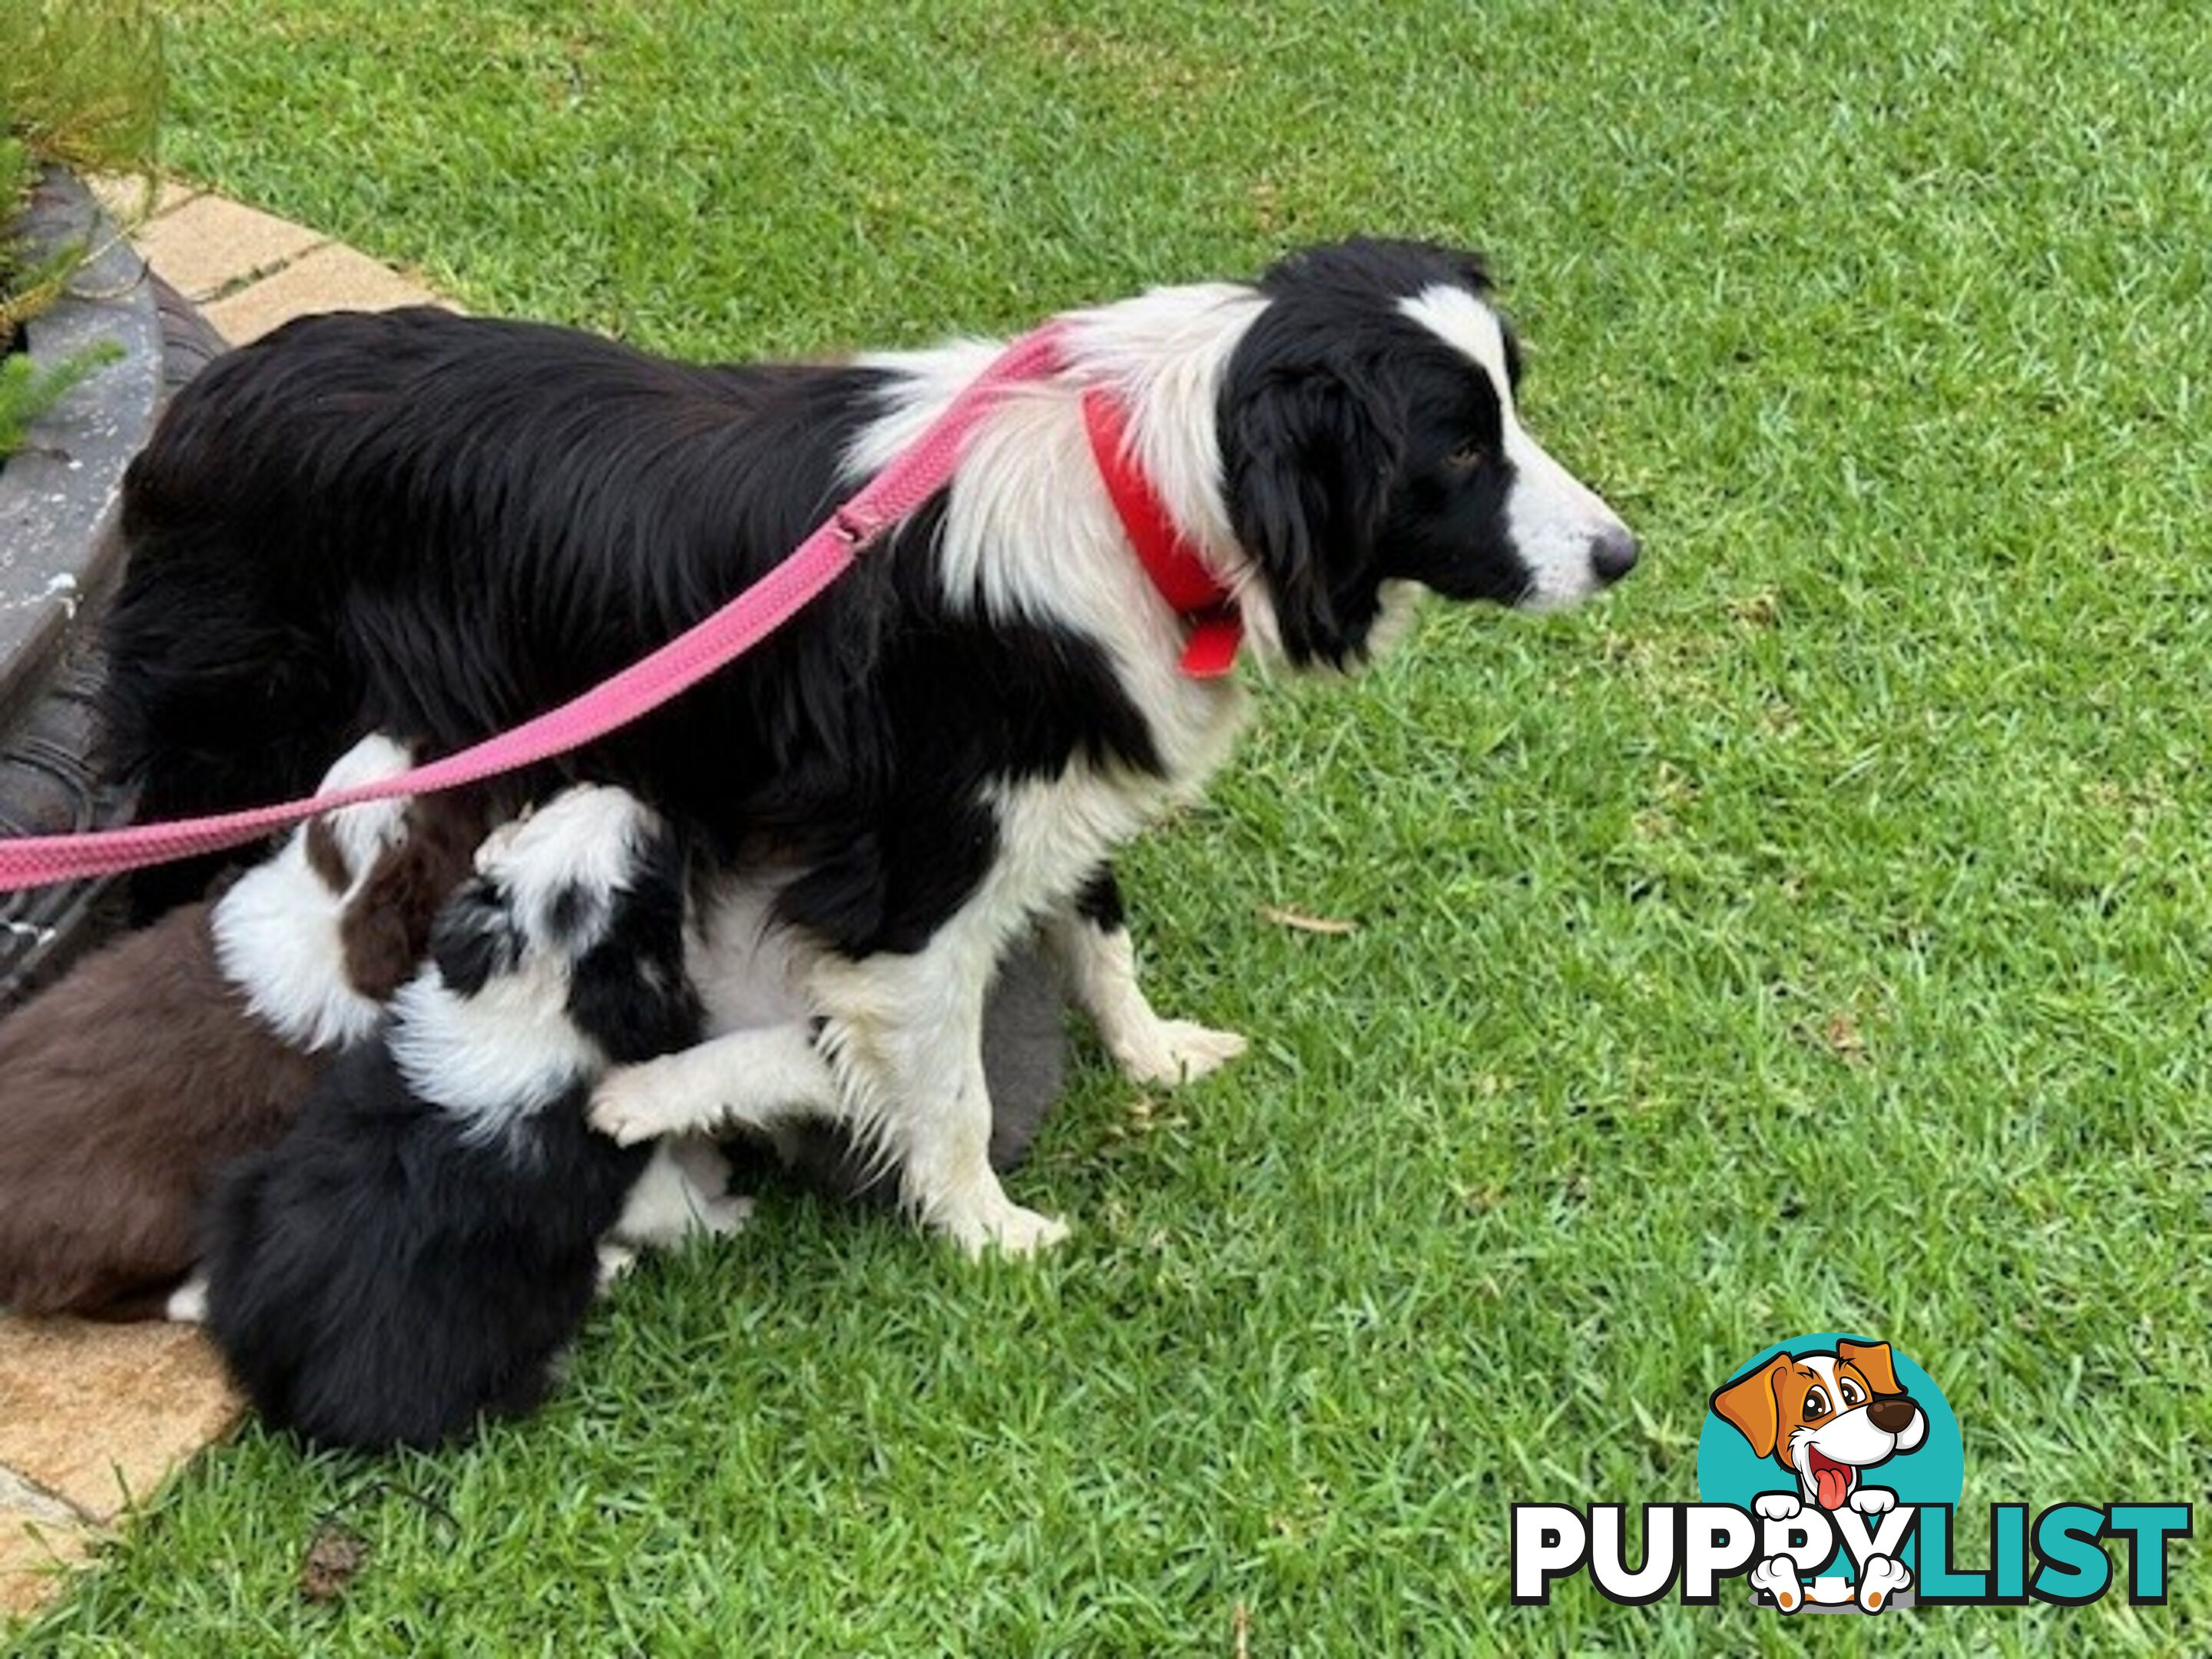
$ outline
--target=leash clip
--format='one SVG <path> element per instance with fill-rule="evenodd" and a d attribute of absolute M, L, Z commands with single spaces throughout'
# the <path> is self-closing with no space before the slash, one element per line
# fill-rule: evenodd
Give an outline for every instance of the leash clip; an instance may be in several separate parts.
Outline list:
<path fill-rule="evenodd" d="M 856 554 L 863 551 L 882 535 L 885 526 L 880 523 L 870 524 L 851 510 L 849 507 L 840 507 L 832 516 L 832 532 L 850 552 Z"/>

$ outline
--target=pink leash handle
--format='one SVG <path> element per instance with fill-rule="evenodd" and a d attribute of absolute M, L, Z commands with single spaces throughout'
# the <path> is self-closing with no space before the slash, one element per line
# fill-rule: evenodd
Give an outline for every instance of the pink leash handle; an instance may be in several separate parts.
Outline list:
<path fill-rule="evenodd" d="M 575 697 L 497 735 L 392 777 L 303 799 L 217 815 L 68 835 L 0 840 L 0 892 L 132 870 L 240 845 L 326 811 L 368 801 L 450 788 L 496 776 L 573 751 L 654 711 L 760 644 L 852 567 L 858 555 L 950 481 L 968 434 L 998 397 L 1012 386 L 1047 377 L 1061 365 L 1065 325 L 1054 320 L 1017 339 L 954 399 L 915 441 L 775 567 L 730 602 L 635 664 Z"/>

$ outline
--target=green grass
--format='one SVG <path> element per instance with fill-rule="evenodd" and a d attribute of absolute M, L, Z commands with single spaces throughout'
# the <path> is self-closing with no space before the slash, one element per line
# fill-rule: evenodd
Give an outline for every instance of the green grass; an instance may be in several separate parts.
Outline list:
<path fill-rule="evenodd" d="M 1443 234 L 1493 248 L 1532 343 L 1531 422 L 1645 533 L 1647 568 L 1607 604 L 1553 623 L 1433 611 L 1411 647 L 1358 684 L 1271 688 L 1261 727 L 1204 808 L 1136 850 L 1127 866 L 1158 1000 L 1256 1037 L 1238 1066 L 1146 1112 L 1091 1051 L 1017 1196 L 1079 1221 L 1078 1240 L 1044 1266 L 972 1268 L 894 1224 L 775 1197 L 750 1237 L 647 1271 L 594 1318 L 557 1404 L 466 1452 L 383 1466 L 312 1459 L 255 1431 L 194 1468 L 22 1646 L 61 1653 L 1227 1653 L 1241 1605 L 1255 1652 L 2199 1651 L 2212 1648 L 2212 1557 L 2175 1550 L 2172 1607 L 1954 1611 L 1789 1624 L 1741 1608 L 1616 1610 L 1577 1587 L 1546 1613 L 1505 1604 L 1507 1503 L 1689 1498 L 1706 1392 L 1767 1341 L 1828 1328 L 1887 1335 L 1935 1374 L 1965 1429 L 1968 1502 L 2203 1498 L 2212 1429 L 2205 1372 L 2212 1170 L 2212 797 L 2211 357 L 2212 39 L 2194 4 L 816 4 L 775 21 L 696 6 L 224 2 L 177 6 L 175 162 L 188 173 L 422 270 L 476 309 L 555 317 L 699 356 L 819 349 L 997 329 L 1158 280 L 1249 273 L 1284 245 L 1361 228 Z M 337 1507 L 373 1552 L 341 1601 L 308 1606 L 295 1583 L 316 1518 Z M 1344 938 L 1271 926 L 1261 905 L 1356 920 Z"/>
<path fill-rule="evenodd" d="M 116 173 L 152 173 L 165 82 L 161 29 L 144 0 L 0 0 L 0 464 L 27 441 L 28 426 L 75 386 L 111 360 L 108 351 L 93 348 L 34 373 L 17 342 L 19 326 L 57 301 L 88 252 L 81 245 L 28 251 L 15 244 L 13 224 L 43 166 L 54 164 Z"/>

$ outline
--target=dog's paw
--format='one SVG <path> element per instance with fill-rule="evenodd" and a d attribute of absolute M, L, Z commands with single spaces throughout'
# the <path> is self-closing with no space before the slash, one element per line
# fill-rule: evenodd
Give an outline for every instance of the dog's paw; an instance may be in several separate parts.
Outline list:
<path fill-rule="evenodd" d="M 199 1325 L 207 1322 L 209 1285 L 205 1275 L 195 1273 L 171 1293 L 165 1304 L 164 1316 L 169 1322 Z"/>
<path fill-rule="evenodd" d="M 1851 1494 L 1849 1500 L 1849 1508 L 1863 1515 L 1878 1515 L 1887 1512 L 1895 1506 L 1896 1498 L 1893 1491 L 1875 1487 L 1861 1487 Z"/>
<path fill-rule="evenodd" d="M 1863 1611 L 1869 1613 L 1877 1613 L 1899 1593 L 1909 1588 L 1912 1581 L 1912 1572 L 1892 1557 L 1875 1556 L 1863 1564 L 1858 1575 L 1856 1600 Z"/>
<path fill-rule="evenodd" d="M 1138 1039 L 1125 1044 L 1115 1054 L 1123 1073 L 1131 1081 L 1174 1086 L 1206 1076 L 1245 1052 L 1249 1041 L 1240 1033 L 1213 1030 L 1187 1020 L 1160 1020 Z"/>
<path fill-rule="evenodd" d="M 1026 1209 L 1008 1201 L 983 1212 L 945 1224 L 945 1230 L 972 1259 L 991 1252 L 1014 1257 L 1028 1257 L 1057 1245 L 1071 1236 L 1067 1223 Z"/>
<path fill-rule="evenodd" d="M 1802 1504 L 1796 1495 L 1785 1492 L 1766 1492 L 1756 1495 L 1753 1506 L 1755 1512 L 1762 1518 L 1778 1521 L 1791 1519 L 1802 1512 Z"/>
<path fill-rule="evenodd" d="M 754 1200 L 750 1196 L 704 1197 L 696 1206 L 696 1225 L 709 1237 L 726 1237 L 740 1231 L 749 1224 L 754 1214 Z"/>
<path fill-rule="evenodd" d="M 597 1279 L 598 1288 L 602 1293 L 635 1267 L 637 1258 L 636 1249 L 626 1245 L 603 1241 L 597 1248 L 598 1269 Z"/>
<path fill-rule="evenodd" d="M 1784 1613 L 1796 1613 L 1804 1603 L 1804 1594 L 1792 1559 L 1785 1555 L 1766 1558 L 1755 1564 L 1747 1575 L 1747 1582 L 1755 1596 L 1762 1591 L 1771 1596 L 1777 1607 Z"/>
<path fill-rule="evenodd" d="M 729 1194 L 734 1172 L 730 1161 L 712 1139 L 702 1134 L 684 1134 L 668 1141 L 670 1155 L 693 1189 L 709 1198 L 720 1198 Z"/>
<path fill-rule="evenodd" d="M 654 1061 L 609 1071 L 594 1091 L 587 1113 L 590 1127 L 624 1146 L 641 1144 L 691 1127 L 668 1109 L 669 1096 Z"/>

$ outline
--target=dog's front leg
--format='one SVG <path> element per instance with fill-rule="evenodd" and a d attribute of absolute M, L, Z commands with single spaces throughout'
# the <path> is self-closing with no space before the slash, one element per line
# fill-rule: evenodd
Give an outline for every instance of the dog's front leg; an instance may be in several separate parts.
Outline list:
<path fill-rule="evenodd" d="M 1077 1004 L 1095 1024 L 1104 1044 L 1127 1077 L 1139 1082 L 1176 1085 L 1204 1076 L 1245 1051 L 1248 1041 L 1237 1032 L 1217 1030 L 1188 1021 L 1164 1019 L 1152 1007 L 1140 986 L 1118 882 L 1109 865 L 1096 872 L 1071 902 L 1060 908 L 1048 921 L 1046 937 Z"/>
<path fill-rule="evenodd" d="M 1018 1206 L 1006 1195 L 988 1158 L 993 1114 L 981 1053 L 984 992 L 995 961 L 997 940 L 975 931 L 947 927 L 920 953 L 824 961 L 812 973 L 811 1000 L 830 1017 L 824 1037 L 844 1084 L 848 1109 L 900 1170 L 903 1201 L 920 1219 L 976 1255 L 993 1247 L 1010 1255 L 1028 1255 L 1066 1238 L 1067 1225 Z"/>

